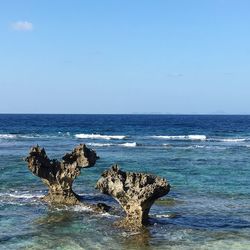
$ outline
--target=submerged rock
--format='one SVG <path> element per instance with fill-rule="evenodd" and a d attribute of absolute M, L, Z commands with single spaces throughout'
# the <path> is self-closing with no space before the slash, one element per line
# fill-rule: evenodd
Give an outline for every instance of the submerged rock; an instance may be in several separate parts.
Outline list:
<path fill-rule="evenodd" d="M 104 203 L 99 203 L 91 205 L 91 207 L 93 210 L 93 211 L 102 213 L 107 212 L 109 212 L 112 208 L 112 207 Z"/>
<path fill-rule="evenodd" d="M 125 172 L 119 169 L 118 165 L 112 165 L 111 168 L 103 172 L 102 177 L 98 181 L 96 186 L 102 193 L 110 195 L 116 199 L 125 211 L 127 215 L 125 219 L 121 221 L 118 225 L 124 227 L 124 226 L 130 228 L 134 229 L 139 228 L 147 223 L 149 211 L 155 200 L 167 194 L 170 190 L 170 186 L 165 179 L 160 177 L 142 173 Z"/>
<path fill-rule="evenodd" d="M 75 204 L 79 203 L 80 199 L 78 195 L 73 192 L 72 188 L 72 184 L 76 177 L 80 175 L 81 168 L 93 167 L 95 163 L 98 158 L 95 151 L 88 148 L 83 144 L 80 144 L 70 153 L 65 154 L 61 161 L 55 160 L 56 159 L 50 160 L 46 154 L 45 149 L 38 146 L 32 147 L 29 153 L 29 156 L 24 160 L 28 162 L 28 167 L 31 172 L 35 175 L 41 178 L 44 183 L 49 187 L 49 192 L 43 199 L 47 201 L 55 203 L 70 204 Z"/>

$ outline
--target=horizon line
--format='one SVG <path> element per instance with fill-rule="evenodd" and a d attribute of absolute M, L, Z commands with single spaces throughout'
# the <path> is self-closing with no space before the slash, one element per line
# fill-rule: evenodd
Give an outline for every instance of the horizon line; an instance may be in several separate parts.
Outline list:
<path fill-rule="evenodd" d="M 131 113 L 9 113 L 5 112 L 1 113 L 0 111 L 0 115 L 185 115 L 189 116 L 194 115 L 201 115 L 199 116 L 205 115 L 224 116 L 234 116 L 240 115 L 249 116 L 250 114 L 250 113 L 162 113 L 158 112 L 146 113 L 135 113 L 137 112 Z"/>

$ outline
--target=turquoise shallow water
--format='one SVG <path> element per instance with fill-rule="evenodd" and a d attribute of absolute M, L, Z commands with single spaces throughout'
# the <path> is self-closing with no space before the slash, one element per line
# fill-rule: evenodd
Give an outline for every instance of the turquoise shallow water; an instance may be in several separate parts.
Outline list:
<path fill-rule="evenodd" d="M 83 115 L 0 115 L 0 249 L 168 249 L 250 249 L 250 193 L 249 189 L 250 169 L 250 116 L 189 116 Z M 65 152 L 70 151 L 79 143 L 85 143 L 96 150 L 100 159 L 93 168 L 83 169 L 81 176 L 74 182 L 74 190 L 90 203 L 105 202 L 115 207 L 116 214 L 96 214 L 82 206 L 49 206 L 39 200 L 48 191 L 40 180 L 31 174 L 23 160 L 32 145 L 38 144 L 44 147 L 51 158 L 60 158 Z M 122 169 L 156 174 L 167 178 L 172 187 L 169 194 L 153 205 L 150 214 L 150 224 L 147 229 L 139 234 L 134 234 L 115 228 L 112 224 L 123 215 L 117 203 L 110 197 L 100 194 L 94 187 L 101 173 L 113 163 L 118 163 Z"/>

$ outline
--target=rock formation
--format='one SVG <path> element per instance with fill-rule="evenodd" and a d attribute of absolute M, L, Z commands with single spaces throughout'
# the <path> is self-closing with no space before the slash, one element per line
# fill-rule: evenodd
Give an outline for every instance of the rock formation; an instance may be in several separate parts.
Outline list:
<path fill-rule="evenodd" d="M 71 204 L 75 204 L 79 203 L 79 197 L 72 189 L 72 184 L 76 177 L 80 175 L 81 168 L 93 167 L 98 157 L 94 151 L 88 148 L 84 145 L 80 144 L 70 153 L 65 154 L 61 161 L 55 160 L 50 160 L 46 154 L 45 149 L 38 146 L 31 148 L 28 158 L 24 159 L 28 162 L 28 167 L 31 172 L 35 175 L 41 178 L 44 183 L 49 187 L 49 192 L 43 199 L 50 202 L 54 203 Z"/>
<path fill-rule="evenodd" d="M 119 225 L 134 229 L 139 228 L 143 225 L 147 223 L 148 218 L 148 214 L 151 207 L 155 200 L 167 194 L 170 190 L 170 186 L 165 179 L 160 177 L 147 174 L 139 173 L 127 172 L 121 171 L 117 165 L 113 165 L 111 168 L 103 172 L 102 177 L 98 181 L 96 186 L 102 193 L 110 195 L 117 200 L 125 211 L 127 215 L 125 219 L 121 221 Z"/>

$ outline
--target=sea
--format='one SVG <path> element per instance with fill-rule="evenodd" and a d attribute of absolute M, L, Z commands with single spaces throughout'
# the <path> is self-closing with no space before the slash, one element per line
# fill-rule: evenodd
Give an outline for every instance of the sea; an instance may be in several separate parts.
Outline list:
<path fill-rule="evenodd" d="M 0 114 L 0 249 L 147 249 L 250 249 L 250 116 L 235 115 L 70 115 Z M 82 169 L 81 174 L 75 181 L 73 188 L 86 202 L 93 203 L 102 202 L 112 206 L 115 212 L 105 213 L 96 213 L 84 205 L 71 206 L 46 204 L 39 199 L 44 196 L 48 190 L 41 180 L 30 172 L 24 159 L 33 145 L 44 147 L 50 159 L 60 159 L 66 152 L 70 152 L 75 146 L 83 143 L 95 150 L 100 158 L 92 168 Z M 148 173 L 166 178 L 171 186 L 170 193 L 156 201 L 150 211 L 149 225 L 139 233 L 115 227 L 114 223 L 125 215 L 118 203 L 111 197 L 100 193 L 95 186 L 103 171 L 113 164 L 119 164 L 121 170 Z"/>

